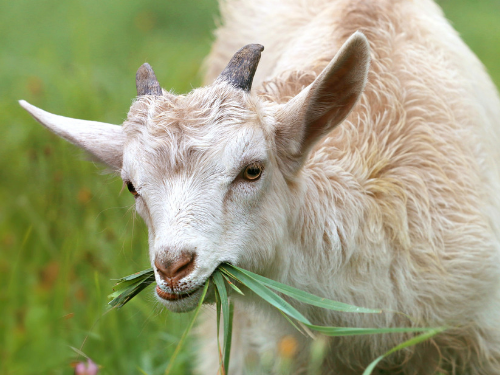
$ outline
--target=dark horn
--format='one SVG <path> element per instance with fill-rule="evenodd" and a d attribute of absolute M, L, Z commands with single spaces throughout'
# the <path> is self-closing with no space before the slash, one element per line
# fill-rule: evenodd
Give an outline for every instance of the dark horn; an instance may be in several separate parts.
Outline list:
<path fill-rule="evenodd" d="M 239 50 L 232 58 L 229 63 L 217 79 L 219 81 L 224 81 L 239 89 L 250 92 L 253 80 L 261 55 L 261 53 L 264 49 L 263 45 L 255 44 L 249 44 Z"/>
<path fill-rule="evenodd" d="M 144 63 L 138 70 L 136 74 L 136 78 L 137 96 L 147 95 L 162 96 L 162 90 L 153 70 L 148 63 Z"/>

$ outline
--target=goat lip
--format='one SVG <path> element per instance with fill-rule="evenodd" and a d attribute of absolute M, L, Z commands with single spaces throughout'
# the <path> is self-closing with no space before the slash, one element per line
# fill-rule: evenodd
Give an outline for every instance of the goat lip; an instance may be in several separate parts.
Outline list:
<path fill-rule="evenodd" d="M 163 290 L 158 286 L 156 286 L 156 292 L 159 297 L 168 301 L 175 301 L 183 299 L 192 295 L 194 295 L 192 294 L 198 290 L 194 290 L 187 293 L 179 294 L 169 293 Z"/>

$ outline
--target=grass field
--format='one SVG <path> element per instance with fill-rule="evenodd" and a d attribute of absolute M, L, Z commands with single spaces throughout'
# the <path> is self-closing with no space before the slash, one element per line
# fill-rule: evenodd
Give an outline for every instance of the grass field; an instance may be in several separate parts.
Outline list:
<path fill-rule="evenodd" d="M 0 0 L 0 174 L 0 280 L 0 374 L 72 374 L 70 363 L 79 357 L 70 347 L 80 348 L 86 339 L 82 350 L 102 366 L 102 374 L 163 374 L 188 316 L 171 314 L 160 309 L 149 292 L 144 293 L 123 309 L 103 315 L 113 279 L 148 267 L 146 228 L 140 219 L 134 220 L 133 199 L 127 192 L 121 192 L 122 182 L 117 178 L 102 174 L 99 167 L 84 160 L 76 149 L 37 125 L 17 104 L 17 99 L 25 99 L 38 106 L 58 114 L 119 124 L 123 121 L 135 92 L 135 71 L 146 60 L 154 67 L 162 87 L 183 93 L 200 84 L 199 67 L 209 49 L 217 8 L 214 0 L 122 1 L 73 0 L 15 1 Z M 442 0 L 441 5 L 465 40 L 483 61 L 496 83 L 500 86 L 500 0 Z M 178 359 L 175 374 L 188 374 L 196 342 L 192 340 Z"/>

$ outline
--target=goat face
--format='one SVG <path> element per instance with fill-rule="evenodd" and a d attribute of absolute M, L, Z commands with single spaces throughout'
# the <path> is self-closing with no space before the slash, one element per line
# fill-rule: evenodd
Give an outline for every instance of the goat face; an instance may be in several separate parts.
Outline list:
<path fill-rule="evenodd" d="M 278 192 L 282 190 L 284 182 L 273 159 L 272 116 L 265 115 L 272 110 L 261 105 L 258 100 L 226 83 L 220 83 L 194 91 L 186 96 L 163 95 L 159 97 L 141 97 L 133 104 L 123 128 L 126 134 L 121 175 L 135 195 L 137 212 L 142 216 L 149 228 L 150 259 L 155 270 L 160 300 L 172 310 L 186 310 L 196 306 L 200 288 L 220 263 L 227 262 L 255 269 L 258 265 L 270 264 L 274 243 L 283 237 L 277 228 L 285 227 L 284 214 L 277 218 L 268 214 L 272 212 L 283 212 Z"/>
<path fill-rule="evenodd" d="M 178 96 L 162 91 L 149 64 L 142 66 L 137 73 L 138 98 L 132 106 L 126 122 L 121 126 L 65 118 L 47 113 L 24 102 L 20 102 L 39 122 L 64 138 L 86 150 L 118 172 L 136 198 L 136 209 L 148 225 L 150 257 L 158 285 L 156 292 L 161 302 L 174 311 L 186 311 L 194 308 L 200 297 L 201 287 L 220 263 L 227 262 L 265 274 L 273 265 L 277 247 L 287 244 L 289 225 L 294 219 L 294 196 L 300 188 L 300 169 L 313 145 L 321 138 L 344 120 L 362 93 L 369 68 L 369 48 L 365 36 L 356 32 L 344 45 L 335 57 L 314 82 L 286 104 L 280 105 L 264 101 L 250 94 L 251 83 L 262 49 L 259 45 L 248 45 L 238 52 L 213 85 L 196 90 L 185 96 Z"/>

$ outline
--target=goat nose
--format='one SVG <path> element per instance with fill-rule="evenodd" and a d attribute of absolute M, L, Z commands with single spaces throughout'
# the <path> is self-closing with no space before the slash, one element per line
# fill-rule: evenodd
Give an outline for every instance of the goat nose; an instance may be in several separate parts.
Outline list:
<path fill-rule="evenodd" d="M 170 287 L 175 287 L 178 282 L 182 279 L 187 276 L 193 271 L 195 263 L 195 254 L 188 252 L 183 252 L 178 257 L 174 259 L 170 259 L 159 257 L 155 258 L 155 265 L 160 276 Z"/>

